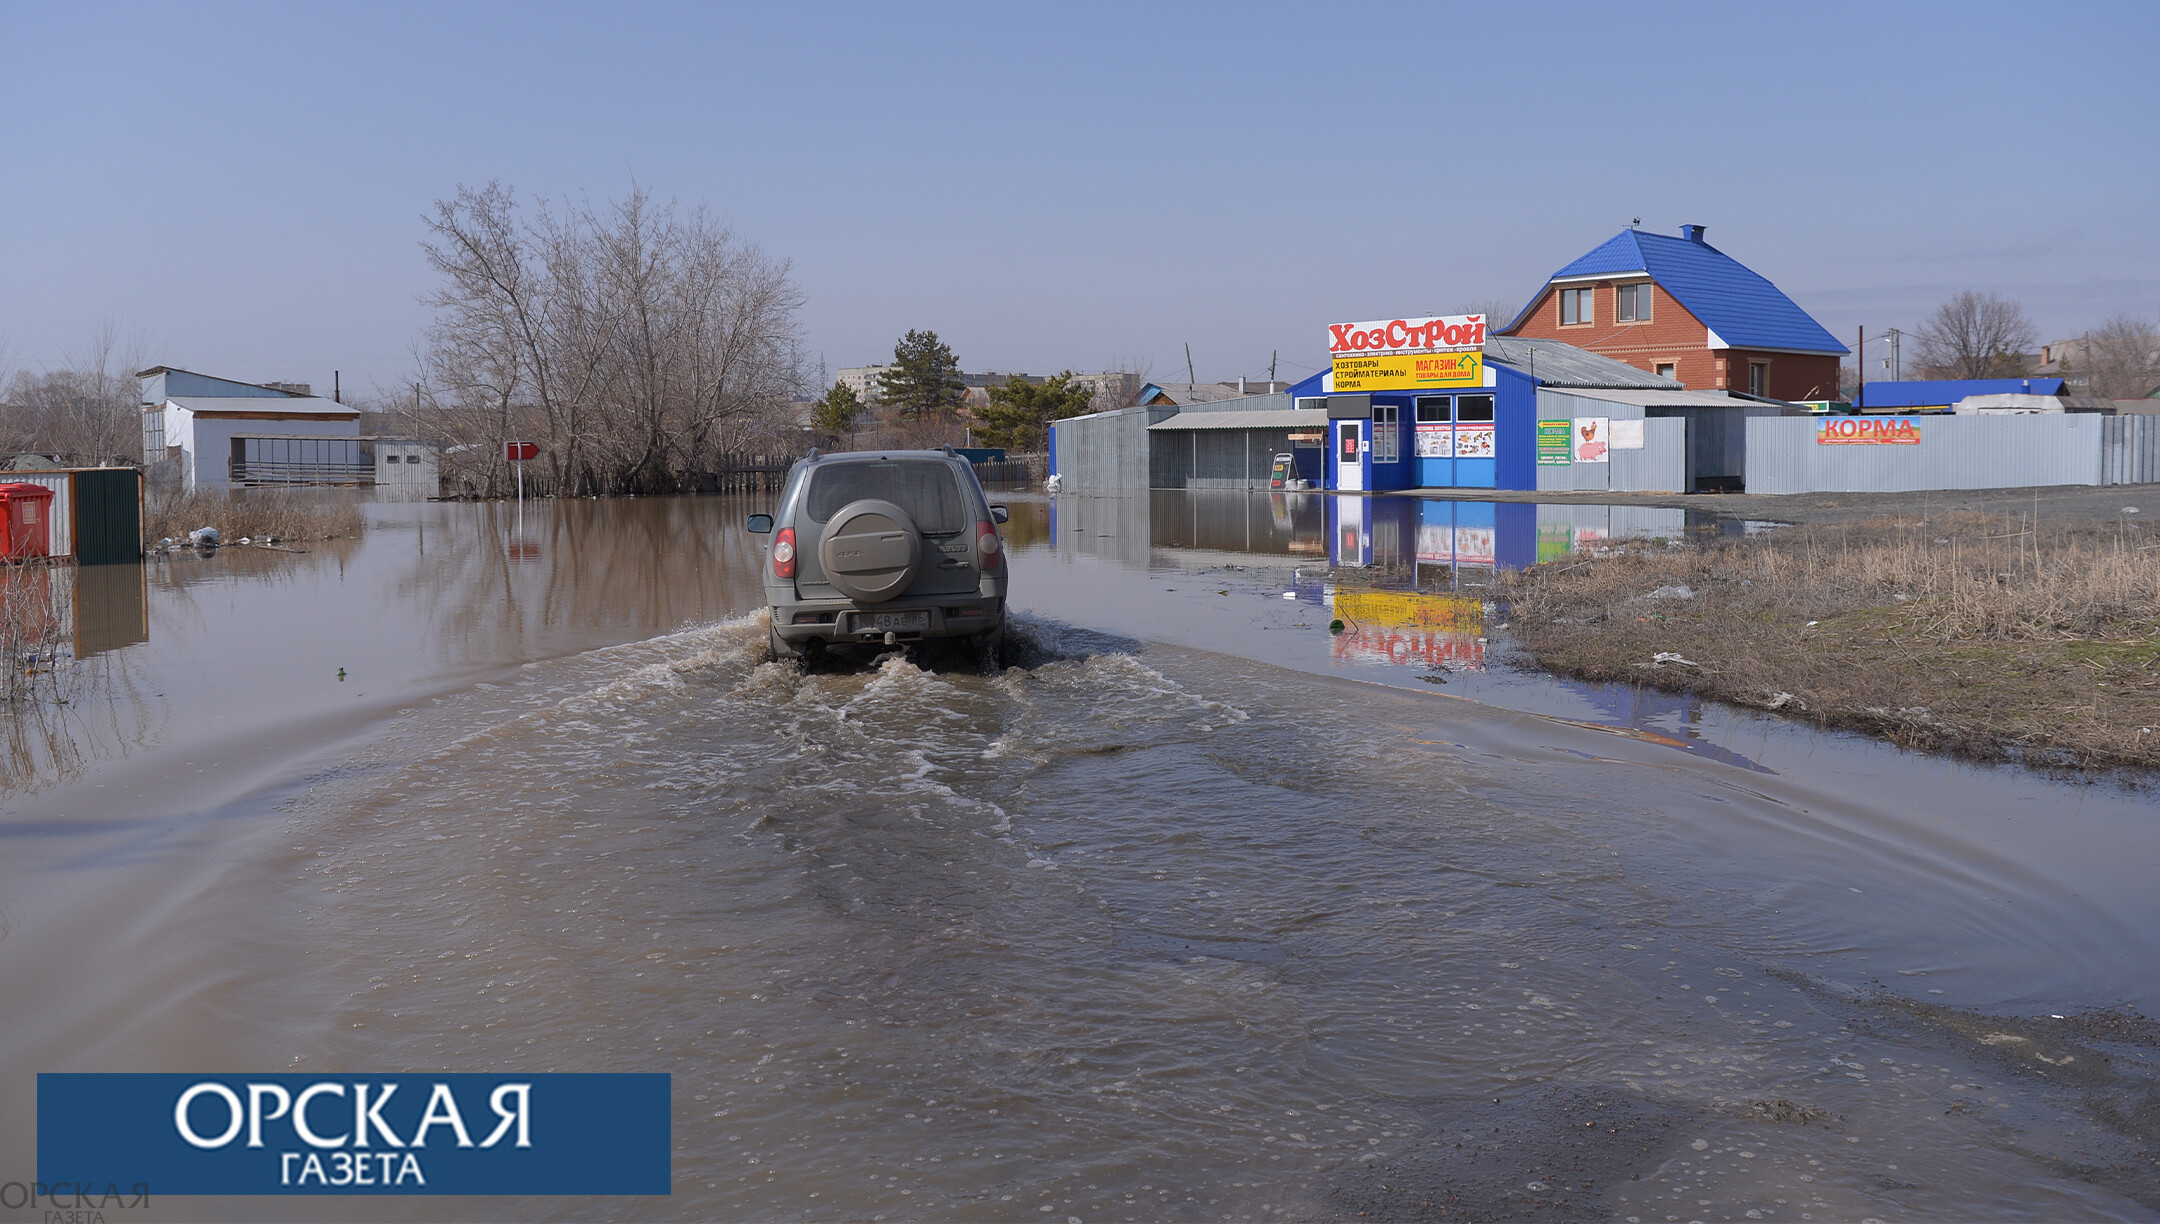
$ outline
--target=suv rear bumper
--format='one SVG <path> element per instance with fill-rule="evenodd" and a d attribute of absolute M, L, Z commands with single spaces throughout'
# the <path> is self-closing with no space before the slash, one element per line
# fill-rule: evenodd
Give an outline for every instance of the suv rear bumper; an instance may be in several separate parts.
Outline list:
<path fill-rule="evenodd" d="M 965 593 L 904 598 L 866 606 L 847 599 L 787 601 L 770 601 L 775 633 L 785 641 L 799 645 L 818 640 L 831 644 L 883 642 L 888 631 L 899 641 L 972 636 L 1000 627 L 1004 620 L 1004 597 Z"/>

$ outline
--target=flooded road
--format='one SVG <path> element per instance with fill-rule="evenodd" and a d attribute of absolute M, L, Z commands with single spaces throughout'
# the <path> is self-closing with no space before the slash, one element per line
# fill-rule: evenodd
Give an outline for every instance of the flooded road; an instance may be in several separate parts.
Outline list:
<path fill-rule="evenodd" d="M 678 499 L 526 506 L 376 505 L 364 539 L 297 556 L 237 551 L 151 563 L 141 583 L 144 635 L 94 657 L 54 734 L 23 733 L 0 833 L 0 1179 L 31 1165 L 36 1071 L 665 1071 L 674 1075 L 674 1195 L 642 1200 L 165 1199 L 157 1218 L 1199 1219 L 2151 1219 L 2157 1212 L 2152 1034 L 2087 1011 L 2160 1004 L 2160 837 L 2149 796 L 1925 759 L 1753 715 L 1508 671 L 1491 568 L 1615 537 L 1747 529 L 1672 512 L 1188 493 L 1123 500 L 1008 498 L 1019 650 L 998 675 L 904 654 L 809 670 L 766 662 L 747 501 Z"/>

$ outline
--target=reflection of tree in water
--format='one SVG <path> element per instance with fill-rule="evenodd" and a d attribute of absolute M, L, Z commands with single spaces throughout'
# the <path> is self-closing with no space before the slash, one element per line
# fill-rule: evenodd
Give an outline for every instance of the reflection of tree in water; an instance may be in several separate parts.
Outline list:
<path fill-rule="evenodd" d="M 709 621 L 758 605 L 762 539 L 742 529 L 746 514 L 774 509 L 775 495 L 528 501 L 521 511 L 513 501 L 456 506 L 449 515 L 430 515 L 393 580 L 393 593 L 426 612 L 436 648 L 450 663 L 504 657 L 503 639 L 513 637 L 535 651 L 558 631 L 618 628 L 649 633 Z M 379 544 L 392 537 L 379 527 L 374 532 Z"/>
<path fill-rule="evenodd" d="M 160 708 L 146 701 L 135 665 L 127 652 L 109 647 L 143 640 L 131 626 L 142 624 L 142 568 L 138 565 L 103 567 L 88 572 L 66 564 L 28 563 L 5 566 L 0 573 L 0 797 L 24 794 L 79 777 L 95 761 L 122 753 L 143 741 Z M 110 600 L 111 591 L 133 594 L 133 599 Z"/>

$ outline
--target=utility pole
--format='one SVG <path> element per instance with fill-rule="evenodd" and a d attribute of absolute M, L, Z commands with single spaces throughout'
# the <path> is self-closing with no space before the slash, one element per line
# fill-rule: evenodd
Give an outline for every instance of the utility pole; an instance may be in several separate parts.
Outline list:
<path fill-rule="evenodd" d="M 1864 324 L 1858 330 L 1855 351 L 1856 384 L 1854 406 L 1858 408 L 1864 405 L 1865 365 L 1864 347 L 1865 335 Z"/>
<path fill-rule="evenodd" d="M 1279 355 L 1279 350 L 1271 350 L 1271 359 L 1269 381 L 1271 393 L 1274 390 L 1272 384 L 1276 381 L 1276 374 L 1277 362 Z"/>
<path fill-rule="evenodd" d="M 1197 380 L 1194 371 L 1190 350 L 1189 342 L 1185 342 L 1184 347 L 1188 362 L 1188 377 L 1189 385 L 1196 385 Z"/>

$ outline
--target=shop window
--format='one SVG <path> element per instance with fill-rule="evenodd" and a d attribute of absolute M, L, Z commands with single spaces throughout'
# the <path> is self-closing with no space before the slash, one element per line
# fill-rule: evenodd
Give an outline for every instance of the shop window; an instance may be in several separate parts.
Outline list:
<path fill-rule="evenodd" d="M 1450 396 L 1427 396 L 1416 399 L 1416 422 L 1420 424 L 1445 423 L 1452 420 Z"/>
<path fill-rule="evenodd" d="M 1564 289 L 1560 291 L 1561 325 L 1589 324 L 1593 322 L 1594 316 L 1593 298 L 1594 288 Z"/>
<path fill-rule="evenodd" d="M 1749 394 L 1757 396 L 1766 396 L 1767 374 L 1767 363 L 1751 362 L 1749 366 Z"/>
<path fill-rule="evenodd" d="M 1489 423 L 1495 421 L 1495 397 L 1491 395 L 1464 395 L 1457 397 L 1457 420 L 1466 423 Z"/>
<path fill-rule="evenodd" d="M 1399 410 L 1395 404 L 1375 404 L 1372 409 L 1373 443 L 1373 463 L 1391 463 L 1400 461 L 1400 449 Z"/>
<path fill-rule="evenodd" d="M 1620 322 L 1649 321 L 1652 316 L 1652 285 L 1645 283 L 1618 287 L 1617 293 L 1616 320 Z"/>

